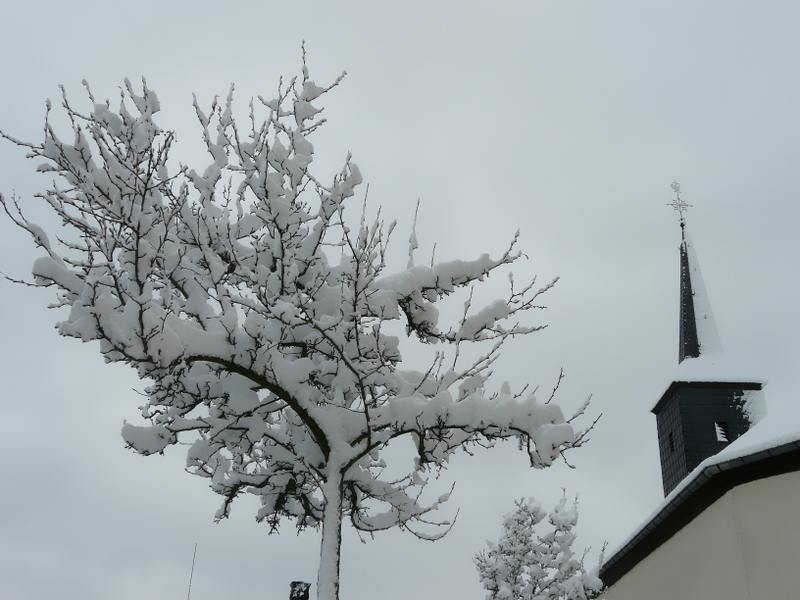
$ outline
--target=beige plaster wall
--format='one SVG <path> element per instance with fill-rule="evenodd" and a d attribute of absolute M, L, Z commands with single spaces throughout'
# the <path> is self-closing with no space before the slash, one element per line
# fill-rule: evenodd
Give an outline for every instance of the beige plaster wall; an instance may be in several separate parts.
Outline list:
<path fill-rule="evenodd" d="M 608 600 L 800 600 L 800 473 L 795 472 L 751 482 L 732 489 L 637 565 L 610 588 L 604 597 Z"/>

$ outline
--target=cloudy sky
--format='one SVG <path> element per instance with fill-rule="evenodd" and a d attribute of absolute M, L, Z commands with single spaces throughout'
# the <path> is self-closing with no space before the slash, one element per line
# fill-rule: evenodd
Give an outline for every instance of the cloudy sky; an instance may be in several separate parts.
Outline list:
<path fill-rule="evenodd" d="M 797 82 L 799 4 L 795 2 L 686 1 L 534 2 L 273 3 L 139 2 L 116 6 L 100 2 L 18 2 L 4 8 L 0 53 L 0 129 L 39 142 L 45 98 L 56 97 L 61 82 L 77 97 L 85 76 L 98 96 L 113 97 L 123 77 L 145 75 L 162 100 L 161 126 L 178 129 L 182 161 L 199 157 L 200 132 L 192 119 L 191 92 L 207 100 L 235 81 L 240 98 L 273 92 L 279 75 L 297 72 L 300 40 L 307 40 L 313 77 L 322 82 L 347 69 L 348 77 L 325 104 L 329 124 L 317 138 L 317 173 L 332 172 L 350 149 L 371 186 L 370 197 L 408 233 L 415 200 L 423 199 L 418 234 L 425 255 L 436 241 L 439 258 L 454 258 L 499 251 L 518 227 L 530 258 L 516 272 L 562 277 L 543 316 L 550 328 L 510 345 L 495 374 L 517 386 L 525 382 L 550 386 L 562 364 L 567 374 L 559 401 L 571 408 L 593 393 L 593 411 L 605 414 L 590 444 L 571 456 L 576 467 L 529 471 L 525 457 L 509 446 L 457 459 L 444 477 L 458 482 L 449 510 L 461 512 L 451 536 L 433 545 L 396 532 L 362 545 L 351 532 L 345 532 L 342 596 L 349 600 L 419 598 L 483 598 L 470 558 L 497 530 L 514 497 L 532 495 L 551 505 L 564 489 L 581 498 L 581 545 L 618 544 L 662 499 L 654 419 L 648 410 L 677 373 L 678 229 L 668 184 L 677 177 L 692 208 L 688 220 L 725 351 L 715 365 L 733 375 L 765 380 L 768 408 L 786 411 L 798 381 L 798 191 L 800 187 L 800 87 Z M 50 292 L 0 284 L 0 288 L 0 454 L 5 458 L 0 487 L 0 597 L 10 599 L 155 600 L 185 597 L 194 543 L 199 549 L 192 598 L 286 598 L 290 579 L 314 580 L 319 546 L 315 531 L 296 536 L 289 524 L 275 537 L 253 522 L 254 504 L 243 500 L 227 523 L 211 524 L 217 501 L 204 480 L 185 474 L 180 446 L 163 457 L 142 458 L 124 449 L 119 432 L 122 420 L 137 418 L 134 374 L 103 364 L 96 347 L 56 336 Z M 34 219 L 49 223 L 31 195 L 48 183 L 16 147 L 0 143 L 0 192 L 17 192 Z M 25 277 L 37 252 L 7 220 L 0 220 L 0 271 Z"/>

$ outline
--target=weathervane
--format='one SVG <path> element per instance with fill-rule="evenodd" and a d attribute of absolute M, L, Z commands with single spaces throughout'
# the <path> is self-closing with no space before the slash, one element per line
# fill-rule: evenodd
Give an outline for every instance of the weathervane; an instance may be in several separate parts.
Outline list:
<path fill-rule="evenodd" d="M 670 186 L 675 195 L 672 202 L 665 204 L 671 207 L 679 213 L 682 236 L 685 226 L 685 219 L 684 214 L 688 208 L 692 207 L 694 205 L 689 204 L 682 199 L 680 183 L 674 179 Z"/>
<path fill-rule="evenodd" d="M 665 204 L 671 207 L 679 213 L 681 222 L 684 222 L 684 213 L 688 208 L 694 206 L 687 203 L 682 199 L 680 183 L 674 179 L 670 186 L 673 191 L 675 196 L 672 202 Z"/>

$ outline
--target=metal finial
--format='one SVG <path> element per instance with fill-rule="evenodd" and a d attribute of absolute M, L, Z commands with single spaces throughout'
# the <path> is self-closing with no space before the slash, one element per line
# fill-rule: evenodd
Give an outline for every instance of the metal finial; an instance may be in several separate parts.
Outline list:
<path fill-rule="evenodd" d="M 688 208 L 694 206 L 687 203 L 681 198 L 681 192 L 680 183 L 674 180 L 670 186 L 675 195 L 672 202 L 665 204 L 671 207 L 679 213 L 680 220 L 682 226 L 684 223 L 684 214 Z"/>

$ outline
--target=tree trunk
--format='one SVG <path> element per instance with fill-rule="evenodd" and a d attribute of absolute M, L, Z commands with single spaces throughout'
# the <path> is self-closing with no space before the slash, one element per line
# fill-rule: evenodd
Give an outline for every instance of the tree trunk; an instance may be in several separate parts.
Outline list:
<path fill-rule="evenodd" d="M 324 484 L 322 490 L 325 497 L 325 506 L 323 516 L 320 557 L 320 562 L 317 583 L 317 600 L 339 600 L 339 578 L 342 518 L 342 475 L 338 468 L 334 467 L 330 469 L 327 481 Z"/>

